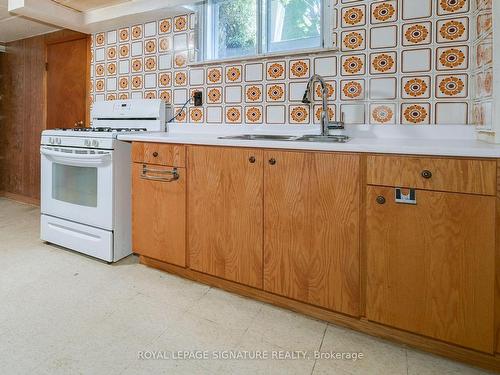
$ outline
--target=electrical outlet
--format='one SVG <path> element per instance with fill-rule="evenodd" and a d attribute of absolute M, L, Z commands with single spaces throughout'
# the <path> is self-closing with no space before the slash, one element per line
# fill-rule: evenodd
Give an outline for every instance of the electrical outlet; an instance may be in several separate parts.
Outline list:
<path fill-rule="evenodd" d="M 193 94 L 194 102 L 194 106 L 196 106 L 198 107 L 203 105 L 203 93 L 200 91 L 195 91 Z"/>

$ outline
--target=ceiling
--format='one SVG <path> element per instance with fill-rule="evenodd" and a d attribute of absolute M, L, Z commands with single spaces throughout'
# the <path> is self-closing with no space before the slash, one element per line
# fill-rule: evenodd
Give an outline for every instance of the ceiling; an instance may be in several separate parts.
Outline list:
<path fill-rule="evenodd" d="M 105 7 L 132 1 L 133 0 L 51 0 L 60 4 L 75 10 L 83 12 L 94 9 L 103 8 Z"/>
<path fill-rule="evenodd" d="M 4 43 L 12 41 L 46 33 L 57 30 L 56 27 L 32 20 L 12 14 L 8 13 L 8 0 L 0 0 L 0 43 Z"/>

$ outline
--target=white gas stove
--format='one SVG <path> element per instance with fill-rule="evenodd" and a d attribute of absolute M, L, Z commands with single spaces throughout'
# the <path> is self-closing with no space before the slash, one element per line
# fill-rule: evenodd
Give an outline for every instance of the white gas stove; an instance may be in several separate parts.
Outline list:
<path fill-rule="evenodd" d="M 164 132 L 172 111 L 160 100 L 125 100 L 96 102 L 92 111 L 92 128 L 57 129 L 44 131 L 41 138 L 41 235 L 41 239 L 109 262 L 117 261 L 131 253 L 131 226 L 130 189 L 131 175 L 130 144 L 116 139 L 118 134 L 149 131 Z"/>

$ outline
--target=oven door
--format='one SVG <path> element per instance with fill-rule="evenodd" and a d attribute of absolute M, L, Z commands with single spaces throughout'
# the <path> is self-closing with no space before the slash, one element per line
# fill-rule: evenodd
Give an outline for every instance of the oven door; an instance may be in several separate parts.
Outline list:
<path fill-rule="evenodd" d="M 96 150 L 60 147 L 41 146 L 41 213 L 108 230 L 113 230 L 113 170 L 112 159 L 113 155 L 111 150 Z"/>

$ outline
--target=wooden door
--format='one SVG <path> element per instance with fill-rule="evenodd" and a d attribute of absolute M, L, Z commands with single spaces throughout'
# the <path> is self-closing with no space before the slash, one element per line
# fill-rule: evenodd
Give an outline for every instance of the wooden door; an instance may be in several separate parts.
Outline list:
<path fill-rule="evenodd" d="M 88 56 L 89 50 L 87 38 L 66 41 L 47 45 L 47 129 L 74 127 L 76 123 L 81 122 L 88 126 L 87 104 L 87 85 L 89 66 Z"/>
<path fill-rule="evenodd" d="M 495 197 L 416 190 L 417 205 L 395 204 L 394 199 L 394 188 L 369 186 L 367 190 L 367 225 L 366 234 L 368 275 L 367 280 L 367 316 L 370 320 L 478 350 L 492 353 L 493 345 L 493 313 L 495 222 Z M 385 204 L 376 203 L 379 196 L 385 197 Z"/>
<path fill-rule="evenodd" d="M 186 175 L 185 168 L 177 168 L 179 179 L 171 182 L 166 182 L 145 179 L 141 177 L 143 170 L 143 164 L 134 162 L 132 173 L 132 246 L 135 253 L 151 258 L 183 267 L 186 267 Z M 171 167 L 152 165 L 147 165 L 148 168 L 156 170 L 172 170 Z M 155 178 L 170 178 L 160 173 L 148 172 L 148 176 Z"/>
<path fill-rule="evenodd" d="M 360 251 L 359 247 L 360 159 L 358 155 L 269 151 L 265 151 L 264 236 L 264 290 L 329 309 L 356 316 L 359 315 L 360 303 Z"/>
<path fill-rule="evenodd" d="M 188 190 L 189 256 L 190 268 L 202 272 L 229 280 L 259 288 L 262 288 L 262 254 L 263 176 L 263 150 L 216 147 L 201 147 L 189 146 L 188 151 L 188 169 L 189 181 Z"/>

